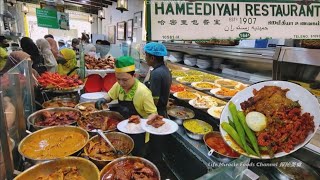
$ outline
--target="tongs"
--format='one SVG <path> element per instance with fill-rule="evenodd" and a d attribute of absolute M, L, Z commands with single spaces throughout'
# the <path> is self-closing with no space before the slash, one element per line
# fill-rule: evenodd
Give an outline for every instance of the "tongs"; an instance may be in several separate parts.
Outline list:
<path fill-rule="evenodd" d="M 105 135 L 102 130 L 98 129 L 94 130 L 93 131 L 98 133 L 108 144 L 110 146 L 117 156 L 121 156 L 125 155 L 122 151 L 115 149 L 115 148 L 109 140 Z"/>

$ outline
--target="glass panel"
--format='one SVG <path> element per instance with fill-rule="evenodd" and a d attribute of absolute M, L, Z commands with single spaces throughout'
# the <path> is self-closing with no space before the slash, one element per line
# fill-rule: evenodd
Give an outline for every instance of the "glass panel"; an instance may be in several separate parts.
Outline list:
<path fill-rule="evenodd" d="M 30 65 L 31 67 L 30 61 L 25 60 L 21 62 L 6 73 L 0 77 L 0 91 L 3 90 L 3 101 L 4 113 L 5 113 L 8 131 L 8 135 L 10 136 L 10 143 L 12 151 L 14 166 L 15 169 L 18 169 L 22 162 L 18 151 L 17 146 L 20 140 L 25 136 L 26 122 L 27 117 L 34 111 L 34 98 L 32 74 L 29 70 Z M 5 157 L 5 160 L 10 160 Z"/>
<path fill-rule="evenodd" d="M 218 166 L 219 168 L 214 169 L 208 173 L 201 177 L 196 180 L 204 180 L 211 179 L 220 180 L 231 179 L 238 180 L 242 179 L 242 172 L 246 169 L 248 169 L 247 163 L 248 165 L 250 161 L 250 158 L 243 156 L 239 156 L 241 157 L 229 163 L 213 163 L 212 165 L 213 167 L 217 167 Z"/>

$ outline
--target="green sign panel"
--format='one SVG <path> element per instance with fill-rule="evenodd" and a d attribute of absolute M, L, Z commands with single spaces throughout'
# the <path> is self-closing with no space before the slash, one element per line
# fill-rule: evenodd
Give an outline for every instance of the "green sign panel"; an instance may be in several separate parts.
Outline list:
<path fill-rule="evenodd" d="M 37 8 L 36 10 L 37 22 L 38 26 L 41 27 L 45 27 L 50 28 L 59 29 L 59 26 L 57 16 L 57 11 L 55 10 L 41 9 Z"/>

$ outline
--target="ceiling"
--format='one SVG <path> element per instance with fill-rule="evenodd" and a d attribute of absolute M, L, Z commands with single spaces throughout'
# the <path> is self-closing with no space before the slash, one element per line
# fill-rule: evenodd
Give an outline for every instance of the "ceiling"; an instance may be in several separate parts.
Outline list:
<path fill-rule="evenodd" d="M 97 14 L 101 7 L 107 8 L 113 6 L 111 5 L 116 4 L 117 0 L 64 0 L 65 8 L 69 10 L 79 11 L 82 12 L 88 13 Z M 39 4 L 39 1 L 37 0 L 20 0 L 27 3 Z"/>

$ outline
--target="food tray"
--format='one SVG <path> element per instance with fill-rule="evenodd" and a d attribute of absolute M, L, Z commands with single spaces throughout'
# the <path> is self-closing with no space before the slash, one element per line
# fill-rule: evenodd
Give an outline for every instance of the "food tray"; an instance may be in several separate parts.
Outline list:
<path fill-rule="evenodd" d="M 83 89 L 84 87 L 84 85 L 81 85 L 79 86 L 67 88 L 44 88 L 44 91 L 47 92 L 63 93 L 77 92 L 78 91 Z"/>

